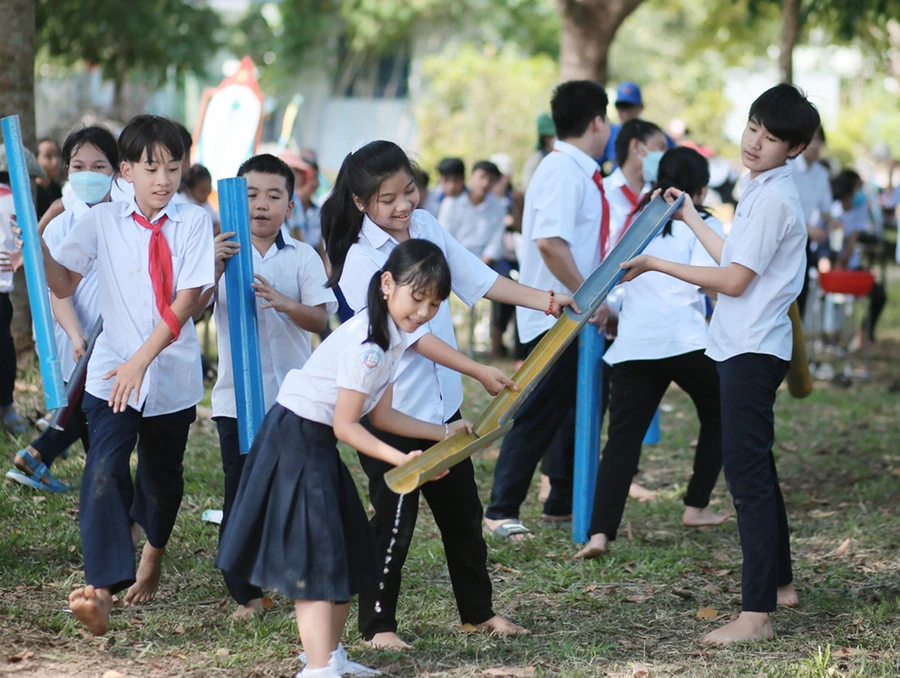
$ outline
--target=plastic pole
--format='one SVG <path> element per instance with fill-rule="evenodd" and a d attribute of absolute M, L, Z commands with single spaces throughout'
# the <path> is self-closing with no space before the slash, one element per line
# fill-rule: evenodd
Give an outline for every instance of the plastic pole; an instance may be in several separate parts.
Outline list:
<path fill-rule="evenodd" d="M 29 302 L 33 320 L 46 406 L 50 411 L 67 406 L 67 399 L 54 334 L 55 322 L 52 315 L 40 236 L 27 166 L 19 119 L 16 114 L 0 120 L 7 158 L 8 168 L 18 224 L 22 231 L 23 255 Z"/>
<path fill-rule="evenodd" d="M 586 543 L 592 514 L 596 481 L 600 455 L 600 434 L 602 426 L 602 385 L 604 338 L 595 326 L 588 324 L 579 333 L 579 344 L 577 391 L 575 457 L 574 468 L 572 537 L 575 543 Z"/>
<path fill-rule="evenodd" d="M 241 244 L 239 253 L 227 260 L 225 267 L 225 281 L 229 323 L 229 332 L 238 424 L 240 452 L 246 455 L 265 415 L 265 408 L 255 292 L 251 286 L 254 281 L 253 257 L 246 178 L 236 177 L 217 181 L 222 232 L 235 232 L 234 240 Z"/>
<path fill-rule="evenodd" d="M 657 444 L 661 441 L 660 424 L 660 411 L 657 409 L 645 435 L 642 443 L 646 445 L 653 444 Z"/>

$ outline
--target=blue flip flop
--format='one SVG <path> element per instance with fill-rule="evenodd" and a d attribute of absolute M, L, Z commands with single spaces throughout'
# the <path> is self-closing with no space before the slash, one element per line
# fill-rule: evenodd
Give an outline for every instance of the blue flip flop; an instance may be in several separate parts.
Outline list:
<path fill-rule="evenodd" d="M 7 478 L 41 491 L 49 491 L 53 493 L 62 493 L 70 491 L 73 488 L 68 483 L 64 483 L 53 477 L 48 468 L 43 462 L 38 462 L 26 449 L 22 449 L 17 453 L 26 463 L 32 471 L 32 475 L 28 475 L 16 470 L 7 473 Z M 21 476 L 29 481 L 24 483 L 20 476 Z"/>

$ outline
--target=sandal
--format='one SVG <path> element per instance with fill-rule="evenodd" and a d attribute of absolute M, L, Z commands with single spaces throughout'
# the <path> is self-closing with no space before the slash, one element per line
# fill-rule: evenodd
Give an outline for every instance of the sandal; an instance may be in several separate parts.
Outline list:
<path fill-rule="evenodd" d="M 484 529 L 491 535 L 503 539 L 508 539 L 514 536 L 523 535 L 529 535 L 533 534 L 531 530 L 524 525 L 519 519 L 510 519 L 500 524 L 496 528 L 492 529 L 485 525 Z"/>
<path fill-rule="evenodd" d="M 28 475 L 17 470 L 11 471 L 6 474 L 6 478 L 41 491 L 45 490 L 55 493 L 64 493 L 72 490 L 72 486 L 57 479 L 51 474 L 48 467 L 42 462 L 38 462 L 26 449 L 22 449 L 17 454 L 31 470 L 32 474 Z"/>
<path fill-rule="evenodd" d="M 541 522 L 542 526 L 554 528 L 566 528 L 571 526 L 573 518 L 572 514 L 564 516 L 556 516 L 545 514 L 541 514 Z"/>

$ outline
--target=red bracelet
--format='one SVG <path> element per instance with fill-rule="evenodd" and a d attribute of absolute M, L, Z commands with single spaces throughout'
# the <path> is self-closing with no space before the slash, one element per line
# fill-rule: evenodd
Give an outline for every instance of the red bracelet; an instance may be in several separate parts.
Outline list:
<path fill-rule="evenodd" d="M 545 315 L 552 315 L 553 313 L 555 297 L 555 293 L 553 289 L 549 290 L 550 299 L 548 308 L 545 312 Z"/>

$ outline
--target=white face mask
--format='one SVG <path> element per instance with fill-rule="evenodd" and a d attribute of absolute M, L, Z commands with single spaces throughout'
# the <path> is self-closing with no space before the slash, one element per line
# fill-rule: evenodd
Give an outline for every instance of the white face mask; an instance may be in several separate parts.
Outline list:
<path fill-rule="evenodd" d="M 644 147 L 647 153 L 642 159 L 642 177 L 645 183 L 652 183 L 656 181 L 658 175 L 659 165 L 664 153 L 663 151 L 650 151 Z"/>
<path fill-rule="evenodd" d="M 69 181 L 76 197 L 83 202 L 89 205 L 97 204 L 105 199 L 110 192 L 113 178 L 112 176 L 96 172 L 88 171 L 81 171 L 69 175 Z"/>

